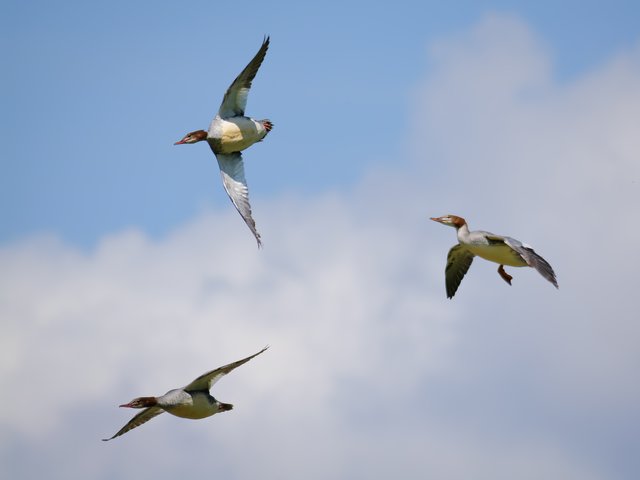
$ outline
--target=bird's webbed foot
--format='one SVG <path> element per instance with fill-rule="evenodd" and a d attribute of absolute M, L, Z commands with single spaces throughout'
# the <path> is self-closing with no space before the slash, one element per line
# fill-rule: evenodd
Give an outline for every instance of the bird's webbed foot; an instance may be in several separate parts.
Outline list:
<path fill-rule="evenodd" d="M 506 272 L 503 265 L 500 265 L 497 271 L 498 271 L 499 275 L 510 285 L 513 277 Z"/>

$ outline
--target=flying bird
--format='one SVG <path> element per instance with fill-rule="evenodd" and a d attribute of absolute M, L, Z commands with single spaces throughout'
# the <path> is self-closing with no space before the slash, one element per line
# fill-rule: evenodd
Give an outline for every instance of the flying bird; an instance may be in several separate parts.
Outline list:
<path fill-rule="evenodd" d="M 255 237 L 260 248 L 261 240 L 253 218 L 249 201 L 248 190 L 241 151 L 262 140 L 271 130 L 274 124 L 268 119 L 258 120 L 245 116 L 245 111 L 248 95 L 254 78 L 265 57 L 269 44 L 269 37 L 266 37 L 255 56 L 233 82 L 226 92 L 217 114 L 211 122 L 208 131 L 200 130 L 187 133 L 183 138 L 173 145 L 191 144 L 206 140 L 217 159 L 221 174 L 223 185 L 233 204 Z"/>
<path fill-rule="evenodd" d="M 448 298 L 453 298 L 475 255 L 485 259 L 499 264 L 498 273 L 510 286 L 513 277 L 504 270 L 504 265 L 519 267 L 527 266 L 535 268 L 542 276 L 558 288 L 554 271 L 548 262 L 534 251 L 530 246 L 510 237 L 498 235 L 484 231 L 470 231 L 465 218 L 453 215 L 446 215 L 438 218 L 431 217 L 431 220 L 456 228 L 459 243 L 449 250 L 445 272 L 446 293 Z"/>
<path fill-rule="evenodd" d="M 220 412 L 231 410 L 234 405 L 220 402 L 210 395 L 209 391 L 220 378 L 265 351 L 269 346 L 246 358 L 215 369 L 200 376 L 183 388 L 173 389 L 158 397 L 139 397 L 126 404 L 120 405 L 120 407 L 137 408 L 144 408 L 141 412 L 134 416 L 129 422 L 110 438 L 102 439 L 107 441 L 122 435 L 166 411 L 171 414 L 182 418 L 197 419 L 205 418 Z"/>

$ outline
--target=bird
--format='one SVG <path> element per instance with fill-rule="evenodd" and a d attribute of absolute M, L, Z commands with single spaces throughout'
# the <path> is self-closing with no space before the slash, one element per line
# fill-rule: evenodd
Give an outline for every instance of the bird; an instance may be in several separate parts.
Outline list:
<path fill-rule="evenodd" d="M 129 408 L 144 409 L 134 417 L 116 433 L 112 437 L 103 439 L 103 441 L 108 441 L 120 436 L 145 423 L 165 411 L 179 417 L 193 419 L 202 419 L 218 413 L 231 410 L 234 405 L 220 402 L 210 395 L 209 391 L 219 379 L 263 352 L 270 347 L 266 346 L 258 352 L 248 357 L 210 371 L 200 376 L 183 388 L 173 389 L 158 397 L 151 396 L 147 397 L 138 397 L 127 403 L 119 406 Z"/>
<path fill-rule="evenodd" d="M 517 267 L 529 266 L 534 268 L 548 281 L 558 288 L 556 276 L 550 264 L 534 251 L 532 247 L 513 238 L 484 231 L 470 231 L 465 219 L 455 215 L 447 215 L 439 217 L 431 217 L 430 219 L 439 223 L 456 228 L 459 243 L 451 248 L 448 253 L 445 275 L 446 292 L 449 299 L 453 298 L 475 255 L 485 259 L 499 264 L 498 273 L 510 286 L 513 277 L 504 270 L 505 265 Z"/>
<path fill-rule="evenodd" d="M 263 140 L 273 127 L 273 123 L 267 119 L 258 120 L 245 116 L 245 111 L 248 95 L 254 78 L 264 59 L 268 49 L 270 38 L 266 35 L 258 52 L 231 84 L 227 90 L 217 113 L 211 122 L 208 131 L 198 130 L 187 133 L 182 139 L 174 143 L 174 145 L 191 144 L 206 140 L 217 159 L 224 187 L 231 201 L 255 237 L 259 248 L 262 244 L 260 235 L 257 230 L 252 214 L 245 175 L 243 160 L 241 152 L 255 143 Z"/>

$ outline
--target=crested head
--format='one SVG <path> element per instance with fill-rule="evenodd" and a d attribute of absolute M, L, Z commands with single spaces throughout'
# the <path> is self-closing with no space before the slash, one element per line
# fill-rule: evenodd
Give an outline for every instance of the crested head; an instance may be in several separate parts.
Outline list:
<path fill-rule="evenodd" d="M 207 132 L 203 130 L 199 130 L 187 133 L 180 141 L 174 143 L 174 145 L 185 144 L 190 144 L 199 142 L 205 140 L 207 137 Z"/>
<path fill-rule="evenodd" d="M 139 397 L 134 399 L 130 403 L 120 405 L 120 407 L 135 408 L 145 408 L 154 406 L 158 403 L 156 397 Z"/>
<path fill-rule="evenodd" d="M 462 227 L 466 224 L 466 220 L 464 218 L 454 215 L 446 215 L 439 217 L 431 217 L 430 219 L 434 221 L 438 222 L 442 224 L 454 227 L 457 229 Z"/>

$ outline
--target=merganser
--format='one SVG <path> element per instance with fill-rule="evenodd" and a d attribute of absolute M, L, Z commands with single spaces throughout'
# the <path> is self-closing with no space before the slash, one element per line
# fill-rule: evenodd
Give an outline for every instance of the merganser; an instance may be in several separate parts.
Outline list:
<path fill-rule="evenodd" d="M 459 243 L 450 249 L 445 270 L 447 298 L 452 298 L 476 255 L 485 259 L 499 264 L 498 273 L 510 286 L 513 277 L 504 270 L 504 265 L 519 267 L 527 266 L 535 268 L 542 276 L 558 288 L 555 274 L 549 263 L 535 252 L 530 246 L 510 237 L 498 235 L 484 231 L 470 231 L 464 218 L 453 215 L 446 215 L 438 218 L 431 217 L 431 220 L 456 228 Z"/>
<path fill-rule="evenodd" d="M 199 419 L 208 417 L 220 412 L 231 410 L 234 405 L 220 402 L 210 395 L 209 391 L 220 378 L 265 351 L 269 346 L 246 358 L 215 369 L 200 376 L 185 387 L 171 390 L 159 397 L 139 397 L 126 404 L 120 405 L 120 407 L 137 408 L 145 409 L 136 415 L 122 428 L 116 434 L 102 441 L 107 441 L 122 435 L 141 425 L 165 411 L 179 417 L 193 419 Z"/>
<path fill-rule="evenodd" d="M 198 130 L 189 133 L 173 145 L 191 144 L 206 140 L 216 157 L 218 162 L 224 187 L 233 204 L 255 237 L 260 248 L 261 240 L 252 217 L 248 194 L 248 190 L 241 151 L 262 140 L 271 131 L 273 124 L 269 119 L 257 120 L 244 115 L 248 96 L 253 80 L 266 54 L 269 44 L 269 37 L 266 37 L 256 55 L 236 78 L 225 93 L 222 103 L 217 114 L 211 123 L 208 131 Z"/>

